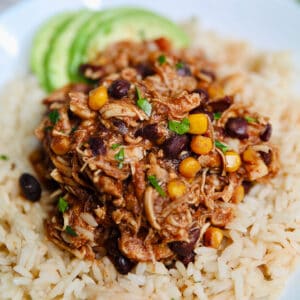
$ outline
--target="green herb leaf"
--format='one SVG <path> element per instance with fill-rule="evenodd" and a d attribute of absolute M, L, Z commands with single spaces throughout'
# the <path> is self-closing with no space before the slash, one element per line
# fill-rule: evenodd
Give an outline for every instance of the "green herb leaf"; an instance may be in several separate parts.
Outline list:
<path fill-rule="evenodd" d="M 48 115 L 49 118 L 52 124 L 55 125 L 60 118 L 60 117 L 59 113 L 57 109 L 55 109 L 51 111 Z"/>
<path fill-rule="evenodd" d="M 120 147 L 121 145 L 122 144 L 115 143 L 113 145 L 112 143 L 111 149 L 115 150 L 116 149 Z"/>
<path fill-rule="evenodd" d="M 136 91 L 138 99 L 137 102 L 137 106 L 144 111 L 146 115 L 150 117 L 151 115 L 152 110 L 152 106 L 150 102 L 145 98 L 142 98 L 142 96 L 138 87 L 136 87 Z"/>
<path fill-rule="evenodd" d="M 7 155 L 3 154 L 0 155 L 0 160 L 7 161 L 9 158 Z"/>
<path fill-rule="evenodd" d="M 160 55 L 157 59 L 157 60 L 161 66 L 163 64 L 166 62 L 166 56 L 165 55 Z"/>
<path fill-rule="evenodd" d="M 221 117 L 221 112 L 217 112 L 213 114 L 214 120 L 219 120 Z"/>
<path fill-rule="evenodd" d="M 177 70 L 180 69 L 184 68 L 184 63 L 182 62 L 178 62 L 178 64 L 177 62 L 175 66 Z"/>
<path fill-rule="evenodd" d="M 59 212 L 64 213 L 68 208 L 68 202 L 62 197 L 60 197 L 58 203 L 58 208 Z"/>
<path fill-rule="evenodd" d="M 139 99 L 137 102 L 137 106 L 144 111 L 147 116 L 150 117 L 151 115 L 152 110 L 152 106 L 148 100 L 146 99 Z"/>
<path fill-rule="evenodd" d="M 172 120 L 169 120 L 168 122 L 168 126 L 170 130 L 180 135 L 182 135 L 188 132 L 190 127 L 190 123 L 188 118 L 185 118 L 180 122 Z"/>
<path fill-rule="evenodd" d="M 149 177 L 148 175 L 148 180 L 150 183 L 162 197 L 166 197 L 166 194 L 159 184 L 156 177 L 154 175 L 150 175 Z"/>
<path fill-rule="evenodd" d="M 226 153 L 229 149 L 230 148 L 226 145 L 217 140 L 215 140 L 215 146 L 220 149 L 223 153 Z"/>
<path fill-rule="evenodd" d="M 114 157 L 119 163 L 118 167 L 121 169 L 123 166 L 124 156 L 125 158 L 124 148 L 121 148 L 119 152 L 117 154 L 116 153 Z"/>
<path fill-rule="evenodd" d="M 259 121 L 255 118 L 253 118 L 249 116 L 245 116 L 244 119 L 249 123 L 256 123 Z"/>
<path fill-rule="evenodd" d="M 74 237 L 78 236 L 78 235 L 73 228 L 68 225 L 67 225 L 65 229 L 65 232 L 71 236 Z"/>
<path fill-rule="evenodd" d="M 144 41 L 146 38 L 145 31 L 143 30 L 139 30 L 138 34 L 141 40 Z"/>

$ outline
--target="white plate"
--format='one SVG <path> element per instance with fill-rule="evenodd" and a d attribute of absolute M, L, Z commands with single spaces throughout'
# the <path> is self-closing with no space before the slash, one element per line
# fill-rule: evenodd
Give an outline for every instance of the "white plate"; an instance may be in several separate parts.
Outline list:
<path fill-rule="evenodd" d="M 145 2 L 138 0 L 80 0 L 25 0 L 17 5 L 7 10 L 0 15 L 0 86 L 17 74 L 28 71 L 28 55 L 33 35 L 38 26 L 48 17 L 60 11 L 75 9 L 82 7 L 99 8 L 108 6 L 129 4 L 148 7 L 177 20 L 183 20 L 195 15 L 199 18 L 204 27 L 216 30 L 228 37 L 245 39 L 259 48 L 270 50 L 291 50 L 295 58 L 295 62 L 300 62 L 300 3 L 290 0 L 251 0 L 247 1 L 235 0 L 220 1 L 216 0 L 186 0 L 182 1 L 170 0 L 153 0 Z M 300 300 L 300 269 L 289 281 L 281 300 Z"/>

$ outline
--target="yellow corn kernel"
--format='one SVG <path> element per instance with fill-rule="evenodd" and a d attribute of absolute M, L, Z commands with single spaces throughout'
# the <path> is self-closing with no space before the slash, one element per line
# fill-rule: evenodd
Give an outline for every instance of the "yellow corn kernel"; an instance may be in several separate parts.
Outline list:
<path fill-rule="evenodd" d="M 181 162 L 179 166 L 179 171 L 184 177 L 188 178 L 192 178 L 196 176 L 197 172 L 199 172 L 201 168 L 201 166 L 199 162 L 194 158 L 192 157 L 188 157 Z"/>
<path fill-rule="evenodd" d="M 238 170 L 241 165 L 241 159 L 239 154 L 233 151 L 227 151 L 225 154 L 225 170 L 228 172 L 234 172 Z"/>
<path fill-rule="evenodd" d="M 204 245 L 208 247 L 212 247 L 216 249 L 218 249 L 223 239 L 224 235 L 222 230 L 216 227 L 209 227 L 206 231 L 204 235 Z"/>
<path fill-rule="evenodd" d="M 191 142 L 191 149 L 194 153 L 201 154 L 208 154 L 213 148 L 213 143 L 211 138 L 199 135 L 198 136 L 194 136 Z"/>
<path fill-rule="evenodd" d="M 181 181 L 176 179 L 169 182 L 167 187 L 168 193 L 170 197 L 171 198 L 175 198 L 180 197 L 184 195 L 186 191 L 186 187 L 184 183 Z"/>
<path fill-rule="evenodd" d="M 236 204 L 237 204 L 243 201 L 245 195 L 245 191 L 243 185 L 239 185 L 239 187 L 238 185 L 234 191 L 233 195 L 231 199 L 231 202 L 235 203 Z"/>
<path fill-rule="evenodd" d="M 220 86 L 215 84 L 208 86 L 208 93 L 210 97 L 210 98 L 214 99 L 218 99 L 223 97 L 225 96 L 223 88 Z"/>
<path fill-rule="evenodd" d="M 51 141 L 51 142 L 50 146 L 52 150 L 53 150 L 55 154 L 59 155 L 63 155 L 67 153 L 69 151 L 70 147 L 70 140 L 68 137 L 64 136 L 55 136 Z"/>
<path fill-rule="evenodd" d="M 248 148 L 244 151 L 242 156 L 244 161 L 250 163 L 255 163 L 257 160 L 257 154 L 252 148 Z"/>
<path fill-rule="evenodd" d="M 93 110 L 98 110 L 107 103 L 108 99 L 108 96 L 107 89 L 105 86 L 101 86 L 95 89 L 90 92 L 89 97 L 88 103 L 89 107 Z"/>
<path fill-rule="evenodd" d="M 202 113 L 198 113 L 200 114 L 192 114 L 188 116 L 188 117 L 190 124 L 189 133 L 194 134 L 203 134 L 207 131 L 208 127 L 208 122 L 207 115 Z"/>

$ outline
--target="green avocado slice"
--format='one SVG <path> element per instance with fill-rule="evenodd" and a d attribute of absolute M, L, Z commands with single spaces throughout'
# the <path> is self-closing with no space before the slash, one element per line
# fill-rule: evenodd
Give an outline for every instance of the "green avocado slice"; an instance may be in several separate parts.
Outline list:
<path fill-rule="evenodd" d="M 37 77 L 41 85 L 46 89 L 46 81 L 45 60 L 46 56 L 53 39 L 67 24 L 71 19 L 73 15 L 72 13 L 63 13 L 59 15 L 56 15 L 44 24 L 42 26 L 37 32 L 34 37 L 30 59 L 30 67 L 32 71 Z"/>
<path fill-rule="evenodd" d="M 47 81 L 46 82 L 46 87 L 47 91 L 52 91 L 56 89 L 61 87 L 70 82 L 68 71 L 69 56 L 72 44 L 77 35 L 78 32 L 81 27 L 85 26 L 85 23 L 92 17 L 94 13 L 89 11 L 80 11 L 73 16 L 71 21 L 53 38 L 52 43 L 46 57 L 45 62 L 45 68 Z"/>

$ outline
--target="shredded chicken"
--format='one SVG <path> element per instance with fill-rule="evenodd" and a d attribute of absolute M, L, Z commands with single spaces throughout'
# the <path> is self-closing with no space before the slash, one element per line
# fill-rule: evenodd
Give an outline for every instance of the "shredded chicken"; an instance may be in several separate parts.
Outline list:
<path fill-rule="evenodd" d="M 90 101 L 97 93 L 88 93 L 93 88 L 86 84 L 69 85 L 55 92 L 44 100 L 47 110 L 42 121 L 36 130 L 36 135 L 41 142 L 41 149 L 33 161 L 40 175 L 49 183 L 52 179 L 59 191 L 57 203 L 46 222 L 47 235 L 55 244 L 81 258 L 94 259 L 102 255 L 104 250 L 118 269 L 126 274 L 137 262 L 159 260 L 169 264 L 178 258 L 186 264 L 194 258 L 194 248 L 202 245 L 206 230 L 215 227 L 224 228 L 234 217 L 234 208 L 244 194 L 244 184 L 255 181 L 266 181 L 276 174 L 279 168 L 277 150 L 269 141 L 271 134 L 271 126 L 266 118 L 254 113 L 248 108 L 234 103 L 234 95 L 223 95 L 222 80 L 217 78 L 212 63 L 205 59 L 203 53 L 196 50 L 176 50 L 164 39 L 139 43 L 129 42 L 116 43 L 100 53 L 96 60 L 85 65 L 81 69 L 87 78 L 98 83 L 92 87 L 97 90 L 99 85 L 106 91 L 91 105 Z M 190 176 L 191 167 L 184 169 L 183 164 L 188 158 L 199 168 Z M 199 136 L 212 145 L 208 150 L 201 144 L 193 143 L 194 138 Z M 198 115 L 205 124 L 194 124 L 191 116 Z M 162 40 L 169 47 L 161 49 Z M 205 126 L 199 132 L 197 126 Z M 242 191 L 237 197 L 237 191 Z"/>

